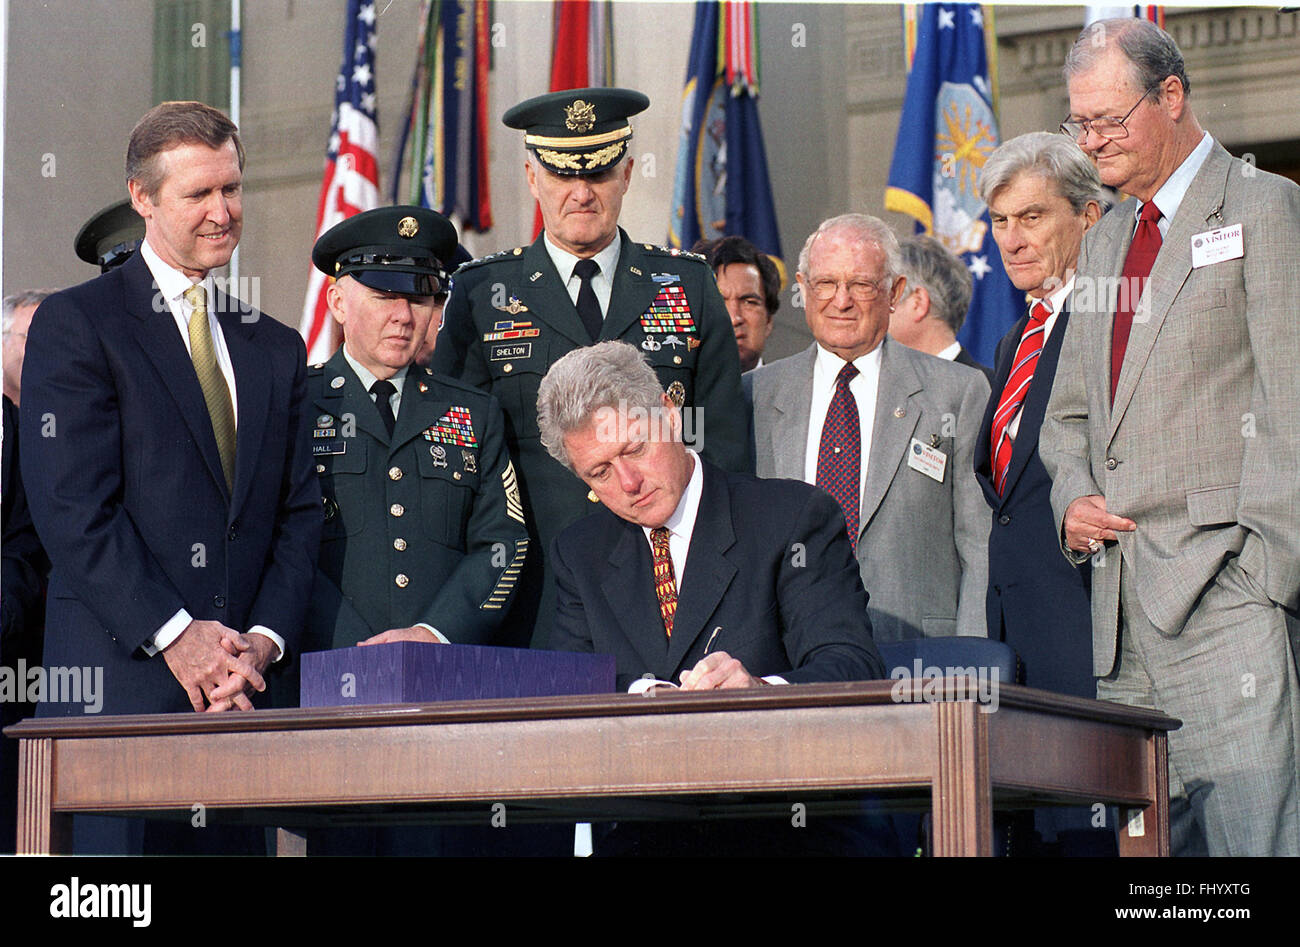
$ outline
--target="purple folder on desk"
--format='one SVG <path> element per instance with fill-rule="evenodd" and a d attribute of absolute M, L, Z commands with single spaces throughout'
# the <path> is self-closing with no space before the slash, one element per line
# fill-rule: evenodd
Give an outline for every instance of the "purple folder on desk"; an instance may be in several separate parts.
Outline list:
<path fill-rule="evenodd" d="M 500 647 L 400 642 L 306 653 L 301 656 L 301 707 L 399 703 L 417 703 L 458 700 L 608 693 L 615 692 L 615 661 L 614 656 Z"/>

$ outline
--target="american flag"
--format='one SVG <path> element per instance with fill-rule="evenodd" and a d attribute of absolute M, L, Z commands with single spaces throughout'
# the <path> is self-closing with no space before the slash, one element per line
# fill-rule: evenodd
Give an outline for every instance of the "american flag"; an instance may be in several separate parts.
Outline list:
<path fill-rule="evenodd" d="M 324 175 L 318 206 L 316 238 L 343 219 L 377 206 L 379 201 L 376 153 L 378 140 L 374 66 L 375 5 L 371 0 L 349 0 L 344 36 L 342 61 L 336 83 L 335 107 L 333 112 Z M 327 276 L 312 267 L 300 330 L 305 340 L 309 364 L 322 361 L 330 356 L 337 346 L 332 319 L 326 305 Z"/>

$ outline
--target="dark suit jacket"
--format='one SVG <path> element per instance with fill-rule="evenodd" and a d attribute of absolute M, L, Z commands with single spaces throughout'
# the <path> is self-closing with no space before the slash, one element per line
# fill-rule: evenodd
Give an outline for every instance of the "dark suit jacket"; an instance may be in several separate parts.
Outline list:
<path fill-rule="evenodd" d="M 953 360 L 957 363 L 977 369 L 983 373 L 992 385 L 994 379 L 994 372 L 987 366 L 977 361 L 963 346 Z"/>
<path fill-rule="evenodd" d="M 1022 411 L 1003 496 L 999 497 L 992 484 L 991 445 L 992 420 L 1029 317 L 1024 315 L 999 342 L 992 393 L 981 426 L 975 452 L 975 473 L 993 513 L 989 544 L 989 580 L 987 596 L 987 618 L 990 637 L 999 637 L 1016 651 L 1024 664 L 1028 686 L 1093 698 L 1096 688 L 1091 671 L 1090 565 L 1075 568 L 1059 554 L 1059 542 L 1050 503 L 1051 481 L 1038 454 L 1038 439 L 1069 317 L 1068 308 L 1060 313 L 1040 355 Z"/>
<path fill-rule="evenodd" d="M 791 683 L 877 679 L 885 670 L 871 635 L 864 591 L 847 537 L 843 514 L 828 493 L 798 481 L 766 480 L 723 471 L 705 462 L 703 491 L 684 570 L 679 579 L 680 594 L 671 641 L 665 635 L 652 577 L 652 558 L 643 529 L 603 509 L 564 530 L 553 548 L 559 610 L 554 622 L 552 645 L 558 650 L 608 653 L 616 656 L 619 688 L 646 674 L 674 683 L 701 659 L 714 627 L 721 627 L 711 650 L 728 652 L 756 676 L 779 674 Z"/>
<path fill-rule="evenodd" d="M 3 470 L 0 494 L 2 501 L 3 541 L 0 547 L 3 553 L 3 571 L 0 579 L 0 661 L 12 668 L 21 657 L 31 666 L 40 661 L 43 618 L 43 585 L 48 569 L 48 563 L 33 525 L 19 468 L 20 459 L 18 409 L 6 396 L 3 400 Z M 6 714 L 5 723 L 11 722 Z"/>
<path fill-rule="evenodd" d="M 310 459 L 304 344 L 295 331 L 217 292 L 214 300 L 237 381 L 238 429 L 233 493 L 227 488 L 205 402 L 188 352 L 142 256 L 138 255 L 110 273 L 45 299 L 28 335 L 22 390 L 22 469 L 34 521 L 52 562 L 45 641 L 46 664 L 104 667 L 104 713 L 187 712 L 191 704 L 160 654 L 147 658 L 140 646 L 183 606 L 196 619 L 217 620 L 240 631 L 264 624 L 294 648 L 301 631 L 318 548 L 322 504 Z M 80 714 L 81 704 L 42 704 L 42 715 Z"/>

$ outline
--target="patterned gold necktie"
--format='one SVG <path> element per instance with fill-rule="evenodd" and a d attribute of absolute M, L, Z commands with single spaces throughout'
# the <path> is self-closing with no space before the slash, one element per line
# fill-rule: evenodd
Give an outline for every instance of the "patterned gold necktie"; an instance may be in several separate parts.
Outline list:
<path fill-rule="evenodd" d="M 667 637 L 671 638 L 677 604 L 677 585 L 670 553 L 669 540 L 670 530 L 666 527 L 659 527 L 651 530 L 653 558 L 653 572 L 655 588 Z"/>
<path fill-rule="evenodd" d="M 205 291 L 202 285 L 193 285 L 183 294 L 192 307 L 188 328 L 191 356 L 210 416 L 223 470 L 228 488 L 233 490 L 233 478 L 235 466 L 236 430 L 232 403 L 228 385 L 216 361 L 213 341 L 208 322 Z"/>

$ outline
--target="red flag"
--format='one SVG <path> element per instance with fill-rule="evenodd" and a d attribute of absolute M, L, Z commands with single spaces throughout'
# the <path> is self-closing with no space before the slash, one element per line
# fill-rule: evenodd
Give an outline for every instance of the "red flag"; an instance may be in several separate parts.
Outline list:
<path fill-rule="evenodd" d="M 374 65 L 374 35 L 375 11 L 372 0 L 349 0 L 343 47 L 343 57 L 336 83 L 336 99 L 318 208 L 316 238 L 341 220 L 378 205 L 377 132 Z M 328 277 L 312 267 L 300 330 L 306 344 L 308 363 L 320 362 L 332 355 L 339 342 L 334 322 L 328 312 L 325 295 Z"/>

